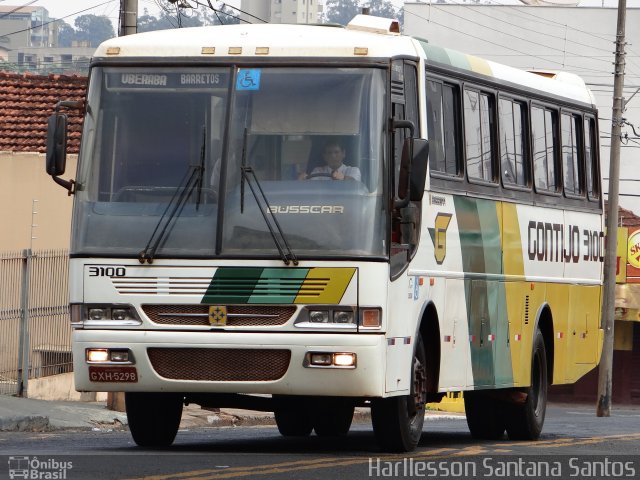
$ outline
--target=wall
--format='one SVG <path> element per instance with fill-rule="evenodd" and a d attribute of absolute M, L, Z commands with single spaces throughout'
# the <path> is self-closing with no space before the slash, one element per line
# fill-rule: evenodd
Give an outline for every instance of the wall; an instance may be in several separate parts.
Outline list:
<path fill-rule="evenodd" d="M 45 154 L 0 152 L 0 226 L 0 251 L 17 250 L 28 248 L 36 249 L 69 248 L 72 199 L 63 188 L 54 183 L 45 171 Z M 62 178 L 73 178 L 75 174 L 77 155 L 68 155 L 67 172 Z M 32 211 L 38 212 L 32 216 Z M 35 238 L 31 240 L 32 232 Z M 32 228 L 32 222 L 36 226 Z"/>

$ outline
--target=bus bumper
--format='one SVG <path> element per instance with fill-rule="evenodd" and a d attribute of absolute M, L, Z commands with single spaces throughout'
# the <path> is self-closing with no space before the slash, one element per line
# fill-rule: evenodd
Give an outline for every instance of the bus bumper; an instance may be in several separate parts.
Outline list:
<path fill-rule="evenodd" d="M 73 350 L 75 385 L 77 391 L 120 391 L 226 393 L 372 397 L 384 397 L 385 339 L 383 334 L 281 333 L 183 332 L 149 331 L 141 332 L 105 330 L 74 330 Z M 355 367 L 309 365 L 310 353 L 331 354 L 340 353 L 355 354 Z M 128 352 L 128 362 L 88 362 L 86 353 L 89 349 Z"/>

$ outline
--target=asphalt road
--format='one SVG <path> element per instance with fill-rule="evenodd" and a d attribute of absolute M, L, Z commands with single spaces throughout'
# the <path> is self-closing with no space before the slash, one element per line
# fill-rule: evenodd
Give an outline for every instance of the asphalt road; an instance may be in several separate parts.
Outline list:
<path fill-rule="evenodd" d="M 348 436 L 341 439 L 329 439 L 313 436 L 302 439 L 282 438 L 275 427 L 198 428 L 180 431 L 173 446 L 163 451 L 144 450 L 134 445 L 127 431 L 61 431 L 46 433 L 0 432 L 0 478 L 9 478 L 10 468 L 16 473 L 29 462 L 29 468 L 38 472 L 33 478 L 89 479 L 179 479 L 192 480 L 233 478 L 280 479 L 365 479 L 379 477 L 408 478 L 599 478 L 640 478 L 640 408 L 615 408 L 610 418 L 596 418 L 594 406 L 553 405 L 549 409 L 542 437 L 538 442 L 476 441 L 470 437 L 463 417 L 448 417 L 427 421 L 419 448 L 408 455 L 391 455 L 379 453 L 369 424 L 355 424 Z"/>

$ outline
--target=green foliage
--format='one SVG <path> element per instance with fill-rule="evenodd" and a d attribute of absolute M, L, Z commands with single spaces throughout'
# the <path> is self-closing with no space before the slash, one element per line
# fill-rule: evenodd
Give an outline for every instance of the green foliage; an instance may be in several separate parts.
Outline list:
<path fill-rule="evenodd" d="M 110 20 L 107 16 L 98 16 L 89 14 L 76 17 L 75 22 L 76 31 L 75 40 L 82 41 L 88 41 L 91 47 L 96 47 L 104 41 L 115 36 L 112 24 Z"/>
<path fill-rule="evenodd" d="M 325 18 L 328 23 L 335 23 L 345 25 L 356 15 L 362 11 L 357 0 L 326 0 L 325 5 Z"/>
<path fill-rule="evenodd" d="M 216 7 L 216 11 L 212 10 L 207 6 L 202 6 L 196 9 L 188 9 L 182 8 L 178 9 L 174 6 L 167 6 L 161 13 L 159 18 L 149 14 L 148 10 L 145 7 L 143 15 L 138 17 L 138 32 L 142 32 L 187 27 L 193 27 L 207 25 L 232 24 L 236 24 L 240 22 L 237 12 L 223 4 L 221 8 Z"/>
<path fill-rule="evenodd" d="M 403 21 L 403 9 L 398 9 L 388 0 L 368 0 L 364 1 L 352 0 L 326 0 L 325 5 L 325 21 L 329 23 L 336 23 L 346 25 L 356 15 L 362 12 L 362 7 L 369 7 L 371 15 L 389 18 L 398 19 L 402 25 Z"/>
<path fill-rule="evenodd" d="M 58 27 L 58 43 L 60 47 L 71 47 L 73 42 L 76 38 L 76 32 L 74 28 L 70 25 L 64 21 L 60 21 Z"/>

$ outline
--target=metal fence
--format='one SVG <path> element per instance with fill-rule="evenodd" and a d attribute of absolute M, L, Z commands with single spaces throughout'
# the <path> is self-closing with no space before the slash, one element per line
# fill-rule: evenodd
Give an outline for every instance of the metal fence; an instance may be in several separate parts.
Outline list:
<path fill-rule="evenodd" d="M 25 250 L 17 252 L 0 252 L 0 394 L 10 394 L 25 395 L 29 378 L 37 378 L 72 371 L 71 338 L 68 299 L 68 252 L 64 250 L 50 250 L 38 251 Z"/>

